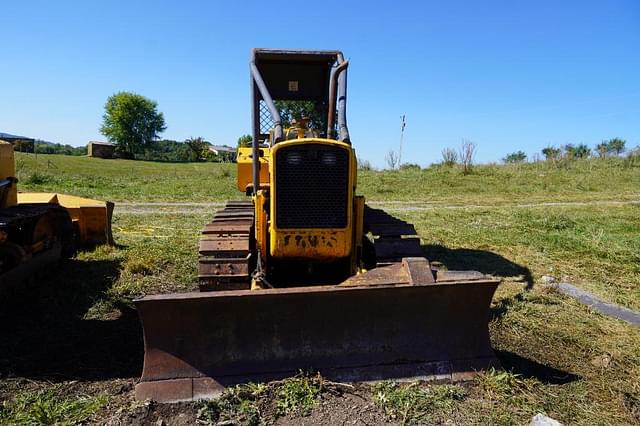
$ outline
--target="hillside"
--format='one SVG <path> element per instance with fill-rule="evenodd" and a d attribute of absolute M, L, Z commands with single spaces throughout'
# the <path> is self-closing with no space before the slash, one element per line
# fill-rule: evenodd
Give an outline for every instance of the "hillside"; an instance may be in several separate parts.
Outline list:
<path fill-rule="evenodd" d="M 560 165 L 544 162 L 509 165 L 478 165 L 470 175 L 464 175 L 459 168 L 435 167 L 419 170 L 412 169 L 397 171 L 360 171 L 358 179 L 358 191 L 370 200 L 381 201 L 404 201 L 455 204 L 475 204 L 488 205 L 546 201 L 635 200 L 640 194 L 640 160 L 633 162 L 619 158 L 593 159 L 565 162 Z M 107 160 L 95 158 L 54 155 L 17 154 L 18 174 L 21 191 L 50 191 L 67 192 L 90 197 L 109 198 L 115 201 L 166 202 L 170 201 L 193 202 L 221 201 L 243 197 L 235 188 L 235 165 L 215 163 L 163 163 L 127 160 Z"/>

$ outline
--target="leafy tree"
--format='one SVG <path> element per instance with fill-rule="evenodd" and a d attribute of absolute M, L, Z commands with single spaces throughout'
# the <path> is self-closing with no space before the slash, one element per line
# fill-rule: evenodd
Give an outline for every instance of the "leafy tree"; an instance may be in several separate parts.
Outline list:
<path fill-rule="evenodd" d="M 293 120 L 305 117 L 309 118 L 308 127 L 320 132 L 325 132 L 326 120 L 323 113 L 316 105 L 313 101 L 291 100 L 279 100 L 274 102 L 279 112 L 282 120 L 283 127 L 289 127 L 293 124 Z"/>
<path fill-rule="evenodd" d="M 253 139 L 251 135 L 246 134 L 238 138 L 237 145 L 239 147 L 250 147 L 251 145 L 252 139 Z"/>
<path fill-rule="evenodd" d="M 561 153 L 561 149 L 551 146 L 542 149 L 542 153 L 545 157 L 546 160 L 550 161 L 554 161 L 554 162 L 560 159 Z"/>
<path fill-rule="evenodd" d="M 209 157 L 208 153 L 208 149 L 209 143 L 205 141 L 203 137 L 192 137 L 185 140 L 185 144 L 190 148 L 192 153 L 191 157 L 193 161 L 200 161 Z"/>
<path fill-rule="evenodd" d="M 508 163 L 521 163 L 525 161 L 527 157 L 527 156 L 522 150 L 516 152 L 508 154 L 504 159 L 503 157 L 503 162 Z"/>
<path fill-rule="evenodd" d="M 590 150 L 588 146 L 584 144 L 575 145 L 571 144 L 568 144 L 564 147 L 567 157 L 571 159 L 577 159 L 586 158 L 590 155 Z"/>
<path fill-rule="evenodd" d="M 103 121 L 100 131 L 112 142 L 116 144 L 118 152 L 132 158 L 136 153 L 140 153 L 149 148 L 158 137 L 166 128 L 163 114 L 157 110 L 157 102 L 151 100 L 135 93 L 125 92 L 118 92 L 107 99 Z"/>
<path fill-rule="evenodd" d="M 68 145 L 63 145 L 58 143 L 54 143 L 48 142 L 41 140 L 36 140 L 34 145 L 34 152 L 38 154 L 53 154 L 72 155 L 79 156 L 87 154 L 87 146 L 75 147 Z"/>
<path fill-rule="evenodd" d="M 594 150 L 598 155 L 601 158 L 605 158 L 611 151 L 608 141 L 603 141 L 603 142 L 597 145 L 596 146 Z"/>
<path fill-rule="evenodd" d="M 618 157 L 623 151 L 624 153 L 625 149 L 626 141 L 622 139 L 616 137 L 608 141 L 608 145 L 611 151 L 615 153 Z"/>

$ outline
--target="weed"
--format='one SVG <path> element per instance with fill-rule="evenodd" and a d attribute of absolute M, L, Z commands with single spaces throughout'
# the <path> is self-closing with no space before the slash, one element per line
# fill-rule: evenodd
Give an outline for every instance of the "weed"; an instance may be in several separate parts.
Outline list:
<path fill-rule="evenodd" d="M 287 379 L 281 384 L 277 390 L 276 395 L 277 400 L 276 405 L 276 415 L 296 414 L 305 416 L 311 412 L 317 401 L 317 397 L 322 389 L 317 377 L 310 377 L 306 375 Z"/>
<path fill-rule="evenodd" d="M 42 185 L 55 183 L 56 179 L 52 176 L 48 174 L 36 170 L 31 172 L 25 180 L 25 183 L 31 185 Z"/>
<path fill-rule="evenodd" d="M 152 274 L 156 268 L 156 259 L 149 256 L 141 255 L 143 256 L 130 257 L 125 261 L 124 266 L 124 272 L 132 274 L 143 275 L 143 276 Z"/>
<path fill-rule="evenodd" d="M 12 401 L 5 401 L 0 407 L 0 423 L 5 424 L 40 425 L 68 425 L 82 423 L 107 404 L 109 396 L 103 395 L 95 397 L 85 396 L 77 396 L 61 397 L 57 395 L 61 387 L 57 386 L 52 388 L 35 392 L 27 392 L 20 394 Z"/>
<path fill-rule="evenodd" d="M 259 407 L 259 401 L 268 388 L 266 384 L 251 384 L 240 385 L 226 389 L 222 396 L 215 400 L 204 402 L 198 413 L 198 422 L 209 425 L 227 422 L 234 424 L 253 425 L 257 425 L 261 423 L 262 416 Z"/>
<path fill-rule="evenodd" d="M 464 401 L 466 394 L 465 390 L 461 386 L 448 384 L 424 386 L 417 383 L 403 385 L 387 381 L 378 383 L 374 387 L 374 401 L 384 409 L 385 413 L 390 419 L 399 421 L 403 424 L 415 424 L 436 423 L 437 419 L 447 418 L 459 402 Z"/>

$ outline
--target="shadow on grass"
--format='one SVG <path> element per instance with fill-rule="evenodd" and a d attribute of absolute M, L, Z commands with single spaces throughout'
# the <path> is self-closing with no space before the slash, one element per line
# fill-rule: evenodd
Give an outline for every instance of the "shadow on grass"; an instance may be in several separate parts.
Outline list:
<path fill-rule="evenodd" d="M 544 384 L 551 384 L 556 385 L 570 383 L 580 379 L 582 377 L 568 372 L 544 365 L 532 360 L 525 358 L 511 352 L 498 350 L 494 350 L 504 369 L 521 376 L 524 378 L 534 378 Z"/>
<path fill-rule="evenodd" d="M 137 376 L 141 370 L 143 353 L 142 335 L 136 311 L 124 302 L 108 300 L 107 292 L 119 275 L 119 261 L 90 261 L 70 260 L 40 275 L 34 284 L 26 285 L 0 298 L 0 377 L 16 376 L 57 381 L 73 379 L 96 380 Z M 102 301 L 110 301 L 107 311 L 99 320 L 83 319 L 89 308 Z"/>
<path fill-rule="evenodd" d="M 440 262 L 450 270 L 475 270 L 483 273 L 501 277 L 521 277 L 526 290 L 531 290 L 533 286 L 533 277 L 529 269 L 493 252 L 470 249 L 452 249 L 439 245 L 424 245 L 423 250 L 427 258 L 432 262 Z M 533 360 L 524 358 L 512 352 L 495 350 L 496 355 L 505 369 L 526 378 L 535 378 L 546 384 L 560 384 L 569 383 L 581 378 L 576 375 L 541 364 Z M 490 321 L 502 318 L 514 305 L 525 301 L 525 294 L 521 292 L 512 297 L 502 298 L 494 302 L 490 309 Z"/>
<path fill-rule="evenodd" d="M 529 290 L 533 288 L 533 279 L 531 271 L 526 267 L 513 262 L 506 258 L 498 254 L 489 251 L 461 248 L 457 249 L 453 249 L 440 245 L 422 245 L 423 252 L 430 262 L 439 262 L 446 266 L 449 270 L 473 270 L 492 275 L 502 277 L 520 277 L 525 284 L 525 288 Z"/>

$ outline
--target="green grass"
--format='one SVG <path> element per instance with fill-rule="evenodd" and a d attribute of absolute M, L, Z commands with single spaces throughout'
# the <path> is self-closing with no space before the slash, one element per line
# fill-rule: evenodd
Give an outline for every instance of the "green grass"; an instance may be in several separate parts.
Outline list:
<path fill-rule="evenodd" d="M 421 212 L 397 212 L 398 216 L 413 223 L 427 248 L 426 256 L 432 260 L 439 260 L 446 263 L 456 257 L 456 262 L 452 266 L 458 269 L 478 269 L 484 272 L 517 277 L 529 271 L 535 284 L 539 283 L 542 275 L 551 275 L 560 280 L 566 280 L 594 293 L 602 298 L 631 308 L 640 309 L 640 219 L 640 205 L 621 205 L 617 206 L 566 206 L 523 208 L 505 207 L 490 209 L 438 209 Z"/>
<path fill-rule="evenodd" d="M 63 389 L 59 386 L 53 386 L 48 389 L 19 393 L 13 400 L 5 401 L 0 406 L 0 424 L 5 425 L 73 425 L 85 422 L 94 414 L 106 406 L 109 398 L 105 395 L 92 396 L 82 395 L 71 395 L 63 396 L 59 395 Z"/>
<path fill-rule="evenodd" d="M 58 155 L 30 154 L 18 153 L 16 163 L 20 191 L 49 192 L 58 192 L 117 201 L 214 201 L 243 196 L 235 188 L 235 164 L 203 163 L 167 163 L 127 160 L 108 160 L 96 158 Z"/>
<path fill-rule="evenodd" d="M 323 380 L 321 376 L 317 375 L 299 374 L 298 376 L 267 384 L 256 384 L 252 383 L 234 386 L 226 389 L 222 396 L 216 400 L 204 402 L 198 414 L 198 422 L 213 425 L 225 422 L 232 424 L 255 425 L 268 423 L 269 418 L 305 416 L 309 415 L 318 402 L 318 398 L 323 390 Z"/>
<path fill-rule="evenodd" d="M 383 408 L 386 415 L 392 420 L 396 420 L 403 424 L 436 424 L 450 419 L 455 415 L 454 410 L 456 401 L 463 401 L 467 395 L 463 386 L 446 384 L 440 385 L 422 386 L 418 383 L 405 384 L 401 385 L 393 382 L 382 382 L 373 386 L 374 401 Z"/>
<path fill-rule="evenodd" d="M 408 169 L 399 171 L 363 172 L 359 174 L 359 190 L 368 198 L 372 200 L 416 201 L 445 202 L 451 204 L 476 204 L 487 205 L 549 201 L 579 201 L 621 199 L 637 199 L 640 192 L 640 164 L 628 165 L 621 159 L 590 159 L 564 163 L 559 166 L 546 162 L 504 165 L 484 165 L 476 166 L 471 174 L 465 176 L 459 167 L 450 167 L 437 166 L 421 170 Z"/>
<path fill-rule="evenodd" d="M 611 283 L 638 287 L 630 255 L 636 252 L 638 206 L 601 207 L 573 206 L 536 209 L 505 207 L 497 209 L 439 209 L 417 212 L 399 212 L 403 218 L 414 221 L 425 243 L 428 255 L 450 268 L 466 266 L 493 270 L 507 278 L 494 297 L 490 327 L 493 347 L 498 350 L 507 372 L 487 372 L 471 383 L 451 386 L 389 383 L 372 388 L 363 396 L 364 403 L 376 404 L 393 423 L 435 423 L 449 420 L 459 424 L 526 424 L 535 413 L 542 412 L 567 424 L 633 424 L 640 416 L 640 329 L 592 312 L 586 307 L 553 291 L 536 285 L 540 274 L 553 270 L 581 271 L 585 279 L 602 268 L 601 277 L 612 275 Z M 78 300 L 91 299 L 86 309 L 78 312 L 84 321 L 117 322 L 122 306 L 138 295 L 160 292 L 192 290 L 196 288 L 196 249 L 199 229 L 212 215 L 203 213 L 117 214 L 113 223 L 117 247 L 102 247 L 77 255 L 76 266 L 84 265 L 78 275 L 67 269 L 65 285 L 74 287 L 76 293 L 89 292 L 90 296 L 77 295 Z M 320 378 L 310 376 L 264 385 L 256 385 L 229 390 L 223 399 L 202 406 L 200 418 L 205 423 L 233 420 L 247 425 L 273 421 L 279 416 L 295 419 L 314 413 L 329 391 Z M 609 247 L 610 256 L 599 263 L 601 258 L 590 230 L 599 228 L 604 247 Z M 10 401 L 3 410 L 4 423 L 16 423 L 17 405 Z M 521 274 L 528 269 L 534 278 L 533 290 L 524 292 Z M 110 263 L 106 277 L 91 276 L 100 273 L 91 264 Z M 626 296 L 622 289 L 617 291 L 633 307 L 637 302 L 636 296 Z M 57 283 L 54 277 L 43 280 L 42 285 L 48 287 Z M 85 395 L 69 395 L 71 402 L 82 399 Z M 94 282 L 105 282 L 96 294 Z M 580 257 L 571 255 L 576 248 L 580 248 Z M 586 265 L 589 269 L 575 267 L 576 262 Z M 56 404 L 67 401 L 58 395 Z M 104 407 L 97 415 L 107 416 Z"/>
<path fill-rule="evenodd" d="M 596 159 L 574 161 L 556 165 L 545 162 L 511 165 L 480 165 L 469 175 L 464 175 L 461 169 L 436 166 L 424 170 L 409 169 L 398 171 L 363 171 L 359 173 L 359 192 L 372 201 L 399 201 L 494 205 L 518 202 L 558 201 L 621 200 L 638 199 L 640 184 L 640 163 L 627 163 L 624 159 L 612 158 L 604 160 Z M 106 160 L 95 158 L 54 155 L 17 154 L 18 177 L 21 191 L 54 191 L 118 201 L 195 202 L 220 201 L 242 197 L 235 187 L 236 169 L 234 164 L 202 163 L 163 163 L 127 160 Z"/>
<path fill-rule="evenodd" d="M 614 206 L 558 206 L 550 208 L 440 209 L 396 213 L 415 223 L 425 245 L 426 254 L 449 268 L 473 268 L 503 276 L 506 280 L 494 298 L 493 317 L 490 325 L 493 346 L 507 356 L 506 369 L 514 368 L 514 372 L 486 372 L 473 383 L 457 386 L 384 384 L 371 389 L 371 398 L 383 409 L 390 421 L 410 424 L 435 423 L 454 418 L 456 423 L 483 423 L 504 424 L 525 423 L 539 411 L 569 424 L 629 424 L 640 414 L 640 330 L 619 321 L 590 312 L 588 308 L 538 284 L 541 274 L 564 276 L 605 298 L 633 307 L 639 306 L 637 262 L 639 205 Z M 121 259 L 120 273 L 97 307 L 89 310 L 95 318 L 110 311 L 103 307 L 146 293 L 195 289 L 195 250 L 199 228 L 209 219 L 210 213 L 186 214 L 117 215 L 115 223 L 116 239 L 124 247 L 81 254 L 82 259 L 116 256 Z M 249 396 L 246 389 L 208 413 L 210 419 L 244 419 L 249 423 L 283 415 L 296 417 L 311 413 L 324 388 L 301 379 L 293 379 L 256 396 Z M 531 272 L 533 291 L 523 292 L 527 271 Z M 612 361 L 606 366 L 597 365 L 597 360 L 603 356 Z M 565 382 L 554 380 L 565 376 L 575 377 Z M 535 373 L 540 368 L 551 372 Z M 265 404 L 272 408 L 265 412 Z"/>
<path fill-rule="evenodd" d="M 380 383 L 359 394 L 363 407 L 376 407 L 391 423 L 526 424 L 539 411 L 568 424 L 633 424 L 640 421 L 640 328 L 601 315 L 539 283 L 543 274 L 567 280 L 607 300 L 640 310 L 640 205 L 629 204 L 520 207 L 513 205 L 549 201 L 638 200 L 640 169 L 614 159 L 581 161 L 557 167 L 546 164 L 478 167 L 469 177 L 454 169 L 407 170 L 400 172 L 362 172 L 359 187 L 368 198 L 380 201 L 435 202 L 430 210 L 407 210 L 405 205 L 388 204 L 395 215 L 415 224 L 428 258 L 450 269 L 476 269 L 506 278 L 494 298 L 490 326 L 492 342 L 506 370 L 485 372 L 472 382 L 462 384 Z M 65 278 L 43 277 L 47 301 L 55 301 L 55 285 L 66 285 L 65 296 L 78 298 L 77 314 L 81 321 L 103 324 L 121 320 L 132 300 L 139 295 L 196 289 L 197 242 L 199 230 L 211 218 L 214 208 L 198 207 L 188 210 L 178 206 L 143 214 L 127 213 L 126 209 L 116 210 L 113 226 L 117 247 L 102 247 L 78 254 L 73 263 L 78 272 L 67 266 Z M 239 196 L 233 187 L 235 172 L 232 165 L 202 164 L 166 164 L 38 155 L 37 169 L 32 156 L 22 155 L 20 175 L 22 190 L 52 190 L 115 200 L 146 201 L 218 201 Z M 199 421 L 208 425 L 226 421 L 244 424 L 275 423 L 280 415 L 291 421 L 312 418 L 335 393 L 319 376 L 299 376 L 282 382 L 234 387 L 219 400 L 200 405 Z M 42 381 L 42 390 L 21 393 L 3 403 L 0 419 L 5 424 L 29 423 L 32 415 L 50 422 L 81 422 L 110 415 L 114 408 L 106 407 L 100 394 L 63 394 L 58 386 Z M 472 208 L 450 208 L 441 205 L 480 205 Z M 56 163 L 57 169 L 45 168 L 48 160 Z M 172 172 L 181 176 L 180 180 L 173 179 Z M 127 413 L 126 403 L 119 408 Z"/>

